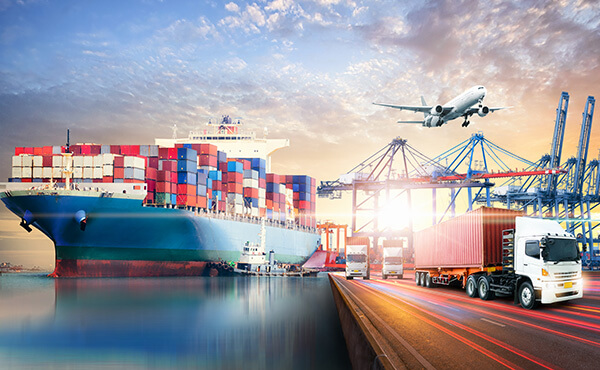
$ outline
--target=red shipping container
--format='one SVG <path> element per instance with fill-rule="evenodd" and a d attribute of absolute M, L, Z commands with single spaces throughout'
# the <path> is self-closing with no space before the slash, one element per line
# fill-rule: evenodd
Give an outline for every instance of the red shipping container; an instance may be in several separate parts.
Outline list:
<path fill-rule="evenodd" d="M 524 215 L 519 211 L 486 207 L 475 210 L 445 221 L 423 230 L 414 233 L 415 267 L 420 268 L 452 268 L 479 267 L 501 265 L 502 261 L 502 230 L 515 228 L 515 217 Z"/>
<path fill-rule="evenodd" d="M 198 158 L 198 164 L 201 166 L 208 166 L 217 167 L 218 163 L 217 158 L 216 156 L 204 155 L 199 155 Z"/>
<path fill-rule="evenodd" d="M 113 177 L 109 176 L 105 176 L 102 178 L 102 182 L 105 183 L 113 183 L 114 181 Z"/>
<path fill-rule="evenodd" d="M 44 155 L 42 158 L 42 166 L 45 167 L 52 167 L 52 155 Z"/>
<path fill-rule="evenodd" d="M 266 199 L 266 207 L 267 209 L 271 209 L 272 211 L 273 207 L 273 201 L 270 199 Z"/>
<path fill-rule="evenodd" d="M 155 199 L 155 196 L 154 192 L 148 192 L 146 198 L 143 200 L 147 203 L 153 204 Z"/>
<path fill-rule="evenodd" d="M 103 183 L 103 179 L 93 179 L 93 181 L 92 179 L 93 183 Z"/>
<path fill-rule="evenodd" d="M 110 145 L 110 153 L 115 154 L 121 155 L 121 146 L 119 145 Z"/>
<path fill-rule="evenodd" d="M 158 169 L 159 163 L 159 158 L 157 157 L 148 157 L 147 166 L 153 168 Z"/>
<path fill-rule="evenodd" d="M 177 148 L 168 148 L 168 159 L 175 160 L 177 160 Z"/>
<path fill-rule="evenodd" d="M 52 146 L 45 146 L 43 147 L 42 148 L 42 155 L 51 155 L 53 154 L 53 150 Z"/>
<path fill-rule="evenodd" d="M 225 210 L 225 206 L 226 204 L 225 200 L 220 200 L 222 201 L 218 201 L 218 209 L 221 210 Z"/>
<path fill-rule="evenodd" d="M 70 152 L 76 155 L 81 155 L 81 146 L 79 145 L 71 145 L 70 148 Z"/>
<path fill-rule="evenodd" d="M 101 145 L 91 145 L 90 147 L 90 151 L 91 155 L 97 155 L 101 154 Z"/>
<path fill-rule="evenodd" d="M 293 184 L 293 175 L 285 175 L 285 183 L 288 184 Z"/>
<path fill-rule="evenodd" d="M 197 196 L 197 202 L 196 206 L 202 208 L 206 209 L 207 205 L 207 197 L 203 196 Z"/>
<path fill-rule="evenodd" d="M 176 144 L 175 143 L 175 148 L 183 148 L 184 146 L 184 144 L 178 144 L 180 143 Z"/>
<path fill-rule="evenodd" d="M 177 184 L 175 183 L 171 183 L 171 189 L 170 193 L 175 194 L 177 194 Z"/>
<path fill-rule="evenodd" d="M 169 159 L 169 153 L 168 148 L 164 148 L 160 147 L 158 149 L 159 156 L 157 157 L 162 160 L 166 160 Z"/>
<path fill-rule="evenodd" d="M 293 184 L 291 183 L 286 183 L 285 185 L 286 189 L 294 190 L 293 189 Z"/>
<path fill-rule="evenodd" d="M 170 182 L 174 184 L 177 184 L 178 180 L 178 177 L 177 172 L 170 172 L 171 174 L 171 180 Z"/>
<path fill-rule="evenodd" d="M 266 208 L 259 208 L 259 217 L 263 218 L 266 217 Z"/>
<path fill-rule="evenodd" d="M 299 194 L 300 196 L 299 192 L 294 192 L 293 195 L 293 199 L 294 201 L 298 200 L 299 202 Z"/>
<path fill-rule="evenodd" d="M 304 200 L 300 200 L 299 203 L 299 209 L 302 210 L 309 210 L 310 208 L 310 202 Z"/>
<path fill-rule="evenodd" d="M 114 167 L 113 172 L 113 177 L 116 179 L 123 179 L 124 177 L 124 168 L 120 167 Z"/>
<path fill-rule="evenodd" d="M 158 171 L 157 172 L 157 181 L 162 182 L 171 182 L 171 172 L 169 171 L 160 170 Z M 167 192 L 165 191 L 158 191 L 161 192 Z"/>
<path fill-rule="evenodd" d="M 237 161 L 242 163 L 243 165 L 243 169 L 246 170 L 251 170 L 251 162 L 247 160 L 242 159 L 238 159 Z"/>
<path fill-rule="evenodd" d="M 227 182 L 230 183 L 243 184 L 243 173 L 231 172 L 229 172 L 227 178 Z"/>
<path fill-rule="evenodd" d="M 32 178 L 21 178 L 21 182 L 31 183 L 32 182 Z"/>
<path fill-rule="evenodd" d="M 154 192 L 156 190 L 156 186 L 157 182 L 154 180 L 148 180 L 148 179 L 146 180 L 147 186 L 147 191 L 150 192 Z"/>
<path fill-rule="evenodd" d="M 140 153 L 140 145 L 130 145 L 130 151 L 131 155 L 138 156 Z"/>
<path fill-rule="evenodd" d="M 196 206 L 196 195 L 183 195 L 177 194 L 177 205 L 190 206 Z"/>
<path fill-rule="evenodd" d="M 229 183 L 228 186 L 228 193 L 243 194 L 243 185 L 240 183 Z"/>
<path fill-rule="evenodd" d="M 42 155 L 43 153 L 43 149 L 40 147 L 34 147 L 33 150 L 33 154 L 36 155 Z"/>
<path fill-rule="evenodd" d="M 256 188 L 252 188 L 244 187 L 243 190 L 243 196 L 246 197 L 254 198 L 258 198 L 258 189 Z"/>
<path fill-rule="evenodd" d="M 121 145 L 121 154 L 123 155 L 130 156 L 131 154 L 131 150 L 130 145 Z"/>
<path fill-rule="evenodd" d="M 262 178 L 259 178 L 259 188 L 262 189 L 266 189 L 266 180 Z"/>
<path fill-rule="evenodd" d="M 15 152 L 14 152 L 16 156 L 23 154 L 24 154 L 24 148 L 22 147 L 15 147 Z"/>
<path fill-rule="evenodd" d="M 115 169 L 118 168 L 124 168 L 124 157 L 120 156 L 115 156 L 113 161 L 113 165 Z"/>
<path fill-rule="evenodd" d="M 273 205 L 273 211 L 275 212 L 279 212 L 280 209 L 279 204 L 279 203 L 274 202 Z"/>
<path fill-rule="evenodd" d="M 276 174 L 271 173 L 267 173 L 266 176 L 266 182 L 275 183 L 280 183 L 280 176 Z"/>
<path fill-rule="evenodd" d="M 161 181 L 156 183 L 156 192 L 163 193 L 171 193 L 171 183 L 169 182 L 163 182 Z"/>
<path fill-rule="evenodd" d="M 148 167 L 147 167 L 145 172 L 146 174 L 146 179 L 151 180 L 157 180 L 157 172 L 156 168 Z"/>
<path fill-rule="evenodd" d="M 212 144 L 200 144 L 200 151 L 197 152 L 200 154 L 206 154 L 217 157 L 218 150 L 217 146 L 216 146 Z"/>
<path fill-rule="evenodd" d="M 32 147 L 24 147 L 23 150 L 23 154 L 34 154 L 34 148 Z"/>
<path fill-rule="evenodd" d="M 177 184 L 177 194 L 193 195 L 195 196 L 196 194 L 196 187 L 195 185 L 183 184 Z"/>
<path fill-rule="evenodd" d="M 224 176 L 228 169 L 227 163 L 226 162 L 222 162 L 218 164 L 218 170 L 222 171 L 222 172 Z"/>
<path fill-rule="evenodd" d="M 81 154 L 84 155 L 91 155 L 91 145 L 87 145 L 85 144 L 80 146 L 81 150 Z"/>
<path fill-rule="evenodd" d="M 161 165 L 163 170 L 171 171 L 173 172 L 177 172 L 177 161 L 171 160 L 162 160 L 162 164 Z"/>
<path fill-rule="evenodd" d="M 227 194 L 228 192 L 228 184 L 226 182 L 222 182 L 224 183 L 221 183 L 221 189 L 222 193 Z"/>

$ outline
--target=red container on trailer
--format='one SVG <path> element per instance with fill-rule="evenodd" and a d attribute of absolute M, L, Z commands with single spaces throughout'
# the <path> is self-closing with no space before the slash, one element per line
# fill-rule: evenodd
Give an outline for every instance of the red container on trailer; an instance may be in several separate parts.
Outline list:
<path fill-rule="evenodd" d="M 414 233 L 413 242 L 415 253 L 415 268 L 453 268 L 493 266 L 502 264 L 502 230 L 515 228 L 515 217 L 524 215 L 519 211 L 486 207 L 482 207 L 476 210 L 469 212 Z"/>

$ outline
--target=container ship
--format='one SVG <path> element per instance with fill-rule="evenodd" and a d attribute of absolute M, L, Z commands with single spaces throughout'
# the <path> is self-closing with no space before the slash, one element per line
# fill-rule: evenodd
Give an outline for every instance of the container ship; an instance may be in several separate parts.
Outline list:
<path fill-rule="evenodd" d="M 266 250 L 274 250 L 276 261 L 287 264 L 303 264 L 320 245 L 320 234 L 316 228 L 315 209 L 315 179 L 305 175 L 279 175 L 270 172 L 270 154 L 289 145 L 289 141 L 259 138 L 253 133 L 243 133 L 242 123 L 225 116 L 216 123 L 209 122 L 205 130 L 192 133 L 186 138 L 158 139 L 154 145 L 112 145 L 82 144 L 62 146 L 17 147 L 12 158 L 12 175 L 8 182 L 0 184 L 0 198 L 9 210 L 19 217 L 21 226 L 30 232 L 34 226 L 51 239 L 55 246 L 56 264 L 52 277 L 174 276 L 217 275 L 232 271 L 231 264 L 238 260 L 246 242 L 257 243 L 263 227 L 266 233 Z"/>

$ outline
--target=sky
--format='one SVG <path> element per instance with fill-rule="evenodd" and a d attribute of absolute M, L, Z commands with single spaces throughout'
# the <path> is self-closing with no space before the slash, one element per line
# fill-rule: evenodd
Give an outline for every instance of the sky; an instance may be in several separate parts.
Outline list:
<path fill-rule="evenodd" d="M 175 123 L 181 136 L 224 114 L 241 118 L 248 128 L 262 133 L 266 127 L 271 138 L 290 138 L 291 146 L 273 155 L 273 171 L 282 174 L 308 174 L 321 180 L 334 180 L 398 136 L 431 158 L 481 131 L 491 142 L 534 162 L 550 150 L 557 104 L 563 90 L 570 94 L 563 158 L 576 154 L 583 109 L 588 96 L 598 96 L 600 81 L 600 4 L 595 1 L 366 1 L 332 0 L 292 1 L 102 1 L 0 0 L 0 177 L 8 178 L 14 146 L 64 145 L 67 128 L 71 130 L 71 142 L 92 142 L 104 144 L 151 144 L 156 137 L 169 138 Z M 458 119 L 438 129 L 398 124 L 398 120 L 416 120 L 423 116 L 372 105 L 376 102 L 419 105 L 422 94 L 429 104 L 442 104 L 475 84 L 487 87 L 486 105 L 512 107 L 481 118 L 474 116 L 469 128 L 462 128 Z M 0 262 L 11 257 L 18 263 L 52 264 L 52 243 L 42 245 L 18 228 L 16 219 L 4 208 L 0 214 Z M 348 223 L 349 195 L 341 201 L 318 199 L 318 217 Z M 600 129 L 593 127 L 589 158 L 599 157 Z M 46 251 L 44 258 L 17 257 L 16 251 L 40 256 Z"/>

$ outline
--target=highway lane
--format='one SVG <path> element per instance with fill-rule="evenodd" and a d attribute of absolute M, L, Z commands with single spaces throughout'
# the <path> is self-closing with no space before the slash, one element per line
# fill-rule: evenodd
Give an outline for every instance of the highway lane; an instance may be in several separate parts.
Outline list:
<path fill-rule="evenodd" d="M 549 305 L 541 305 L 535 310 L 526 310 L 514 304 L 511 298 L 501 297 L 488 301 L 469 297 L 460 288 L 442 287 L 428 288 L 416 286 L 412 273 L 407 273 L 402 280 L 391 279 L 383 280 L 373 273 L 371 280 L 355 279 L 347 282 L 341 274 L 334 274 L 335 280 L 347 296 L 354 301 L 372 326 L 372 333 L 388 357 L 397 368 L 473 368 L 492 369 L 496 368 L 533 369 L 543 368 L 584 369 L 598 369 L 600 356 L 600 273 L 588 273 L 584 275 L 584 299 Z"/>

